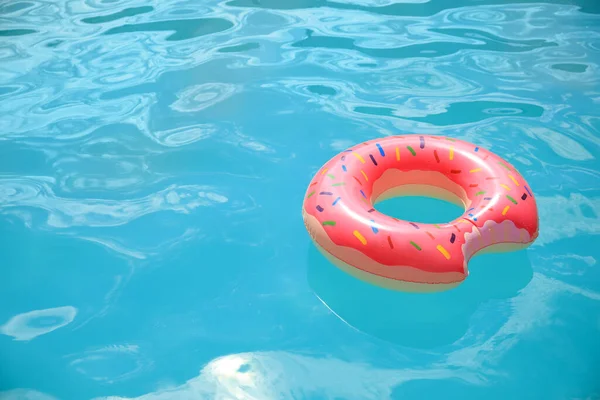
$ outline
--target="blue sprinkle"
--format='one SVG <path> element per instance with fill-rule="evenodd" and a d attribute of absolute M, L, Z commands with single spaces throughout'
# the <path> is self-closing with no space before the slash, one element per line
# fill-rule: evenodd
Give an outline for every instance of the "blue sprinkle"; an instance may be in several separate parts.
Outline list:
<path fill-rule="evenodd" d="M 323 212 L 325 210 L 319 205 L 317 205 L 316 208 L 319 212 Z"/>
<path fill-rule="evenodd" d="M 347 172 L 347 169 L 345 165 L 342 165 L 342 168 L 344 172 Z"/>
<path fill-rule="evenodd" d="M 386 156 L 385 155 L 384 151 L 380 144 L 376 143 L 376 147 L 377 146 L 382 157 Z"/>
<path fill-rule="evenodd" d="M 378 233 L 378 229 L 374 226 L 372 226 L 372 231 L 376 234 Z M 373 220 L 371 220 L 371 222 L 376 222 Z"/>
<path fill-rule="evenodd" d="M 475 209 L 476 208 L 471 208 L 466 211 L 469 212 Z M 470 213 L 469 215 L 471 215 Z"/>
<path fill-rule="evenodd" d="M 530 191 L 526 185 L 525 187 L 526 191 L 528 192 L 529 196 L 533 196 L 532 195 Z"/>
<path fill-rule="evenodd" d="M 477 152 L 479 151 L 479 147 L 475 147 L 474 151 Z"/>
<path fill-rule="evenodd" d="M 337 201 L 341 200 L 341 197 L 338 197 L 332 204 L 332 206 L 334 206 L 339 202 Z"/>
<path fill-rule="evenodd" d="M 364 190 L 360 190 L 360 192 L 365 199 L 367 198 L 367 197 L 363 191 Z"/>
<path fill-rule="evenodd" d="M 468 215 L 471 217 L 473 217 L 473 214 L 469 213 Z"/>

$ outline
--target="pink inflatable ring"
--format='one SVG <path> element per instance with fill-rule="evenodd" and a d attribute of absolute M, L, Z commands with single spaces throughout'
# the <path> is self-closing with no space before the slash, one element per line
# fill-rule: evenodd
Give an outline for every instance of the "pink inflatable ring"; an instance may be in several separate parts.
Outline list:
<path fill-rule="evenodd" d="M 318 249 L 331 261 L 343 270 L 367 281 L 389 288 L 414 291 L 434 291 L 451 288 L 461 283 L 468 275 L 467 263 L 474 254 L 483 250 L 504 251 L 527 247 L 537 238 L 539 225 L 536 201 L 526 181 L 513 166 L 493 153 L 470 143 L 446 137 L 415 135 L 387 137 L 362 143 L 333 157 L 317 173 L 308 187 L 302 209 L 305 226 Z M 465 207 L 465 213 L 459 218 L 446 224 L 426 224 L 400 220 L 380 213 L 372 206 L 377 202 L 400 195 L 418 195 L 443 199 Z"/>

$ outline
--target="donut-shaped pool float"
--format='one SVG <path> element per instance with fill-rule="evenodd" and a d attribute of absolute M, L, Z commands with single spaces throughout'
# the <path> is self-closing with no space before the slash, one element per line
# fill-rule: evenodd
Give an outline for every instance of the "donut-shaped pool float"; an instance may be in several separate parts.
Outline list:
<path fill-rule="evenodd" d="M 461 283 L 468 275 L 467 263 L 474 254 L 483 250 L 506 251 L 527 247 L 537 238 L 539 226 L 538 213 L 535 197 L 526 181 L 514 167 L 498 156 L 477 145 L 447 137 L 417 135 L 389 136 L 365 142 L 334 156 L 316 173 L 306 192 L 302 212 L 305 225 L 317 248 L 331 261 L 343 270 L 359 278 L 388 288 L 412 291 L 436 291 L 451 288 Z M 432 197 L 449 201 L 464 207 L 464 215 L 450 222 L 438 224 L 427 224 L 401 220 L 383 214 L 374 209 L 376 202 L 402 195 L 414 195 Z"/>

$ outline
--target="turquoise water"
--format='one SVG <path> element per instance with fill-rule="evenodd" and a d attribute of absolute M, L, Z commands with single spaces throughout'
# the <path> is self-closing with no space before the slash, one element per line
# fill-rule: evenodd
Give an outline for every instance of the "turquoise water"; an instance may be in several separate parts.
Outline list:
<path fill-rule="evenodd" d="M 67 399 L 337 399 L 600 399 L 600 271 L 598 246 L 600 229 L 600 1 L 556 0 L 543 3 L 500 0 L 229 0 L 225 1 L 9 0 L 0 4 L 0 399 Z M 413 132 L 462 138 L 486 147 L 512 162 L 525 175 L 538 198 L 541 229 L 539 240 L 527 251 L 474 258 L 469 279 L 454 291 L 428 295 L 388 292 L 351 278 L 326 262 L 311 245 L 299 212 L 307 184 L 322 163 L 347 146 L 379 136 Z M 400 217 L 424 220 L 451 218 L 461 211 L 452 206 L 415 198 L 386 201 L 377 208 Z"/>

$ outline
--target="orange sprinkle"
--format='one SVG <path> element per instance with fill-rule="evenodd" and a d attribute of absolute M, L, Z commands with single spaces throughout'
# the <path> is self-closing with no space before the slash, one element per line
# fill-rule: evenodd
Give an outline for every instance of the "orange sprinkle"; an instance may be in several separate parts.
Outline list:
<path fill-rule="evenodd" d="M 328 168 L 324 168 L 321 174 L 322 175 L 324 175 L 328 170 Z"/>
<path fill-rule="evenodd" d="M 366 181 L 368 181 L 368 178 L 366 174 L 362 169 L 361 172 Z"/>
<path fill-rule="evenodd" d="M 444 256 L 446 259 L 450 259 L 450 255 L 446 249 L 441 245 L 437 245 L 437 250 L 441 252 Z"/>
<path fill-rule="evenodd" d="M 365 161 L 362 156 L 361 156 L 358 154 L 354 152 L 351 153 L 360 161 L 360 162 L 364 164 L 365 162 Z"/>
<path fill-rule="evenodd" d="M 356 230 L 353 233 L 356 238 L 364 245 L 368 244 L 367 243 L 366 239 L 361 235 L 361 233 Z"/>
<path fill-rule="evenodd" d="M 400 161 L 400 154 L 399 149 L 400 148 L 396 147 L 396 157 L 397 161 Z"/>

